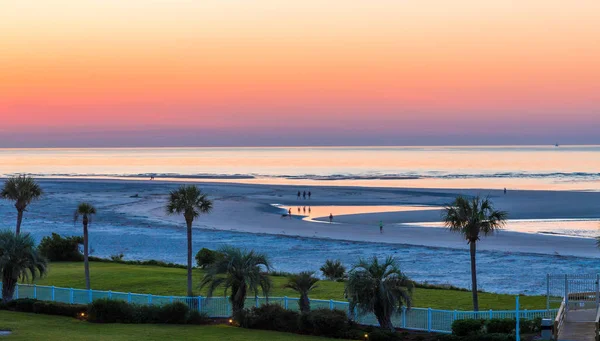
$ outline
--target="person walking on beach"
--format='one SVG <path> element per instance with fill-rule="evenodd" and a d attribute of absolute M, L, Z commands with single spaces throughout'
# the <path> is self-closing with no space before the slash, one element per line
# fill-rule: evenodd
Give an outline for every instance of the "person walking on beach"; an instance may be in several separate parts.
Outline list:
<path fill-rule="evenodd" d="M 309 201 L 311 198 L 311 190 L 310 192 L 309 190 L 308 195 Z"/>
<path fill-rule="evenodd" d="M 331 224 L 333 220 L 333 216 L 332 213 L 330 213 L 329 218 L 330 224 Z"/>
<path fill-rule="evenodd" d="M 297 193 L 297 199 L 300 199 L 301 195 L 301 193 L 299 190 Z"/>
<path fill-rule="evenodd" d="M 506 195 L 507 194 L 507 190 L 505 187 L 504 189 L 504 194 Z"/>
<path fill-rule="evenodd" d="M 383 233 L 383 223 L 380 219 L 379 224 L 380 233 Z"/>
<path fill-rule="evenodd" d="M 304 201 L 306 198 L 306 194 L 307 194 L 305 190 L 303 193 L 303 197 Z"/>
<path fill-rule="evenodd" d="M 303 213 L 306 213 L 306 206 L 304 206 L 303 209 Z"/>
<path fill-rule="evenodd" d="M 291 208 L 289 208 L 288 213 L 290 220 L 292 217 L 292 212 Z"/>

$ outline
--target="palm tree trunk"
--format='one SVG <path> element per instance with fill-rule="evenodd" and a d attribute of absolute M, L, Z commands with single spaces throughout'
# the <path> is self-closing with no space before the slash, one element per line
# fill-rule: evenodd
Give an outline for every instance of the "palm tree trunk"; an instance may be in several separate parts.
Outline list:
<path fill-rule="evenodd" d="M 310 311 L 310 302 L 308 296 L 304 294 L 302 294 L 298 302 L 300 311 L 302 313 L 309 313 Z"/>
<path fill-rule="evenodd" d="M 12 300 L 14 295 L 15 288 L 17 283 L 15 279 L 11 278 L 8 276 L 3 276 L 2 285 L 2 300 L 5 304 L 6 303 Z"/>
<path fill-rule="evenodd" d="M 19 235 L 20 233 L 21 225 L 23 217 L 23 210 L 17 209 L 18 213 L 17 218 L 16 231 L 16 235 Z"/>
<path fill-rule="evenodd" d="M 187 227 L 187 293 L 188 297 L 193 297 L 192 286 L 192 221 L 186 219 Z"/>
<path fill-rule="evenodd" d="M 89 257 L 88 240 L 88 222 L 86 216 L 82 219 L 84 220 L 83 224 L 84 246 L 84 269 L 85 275 L 86 289 L 89 290 L 91 289 L 90 279 L 89 264 L 89 260 L 88 255 Z"/>
<path fill-rule="evenodd" d="M 235 291 L 232 290 L 231 300 L 232 306 L 232 311 L 233 315 L 231 316 L 238 316 L 238 313 L 242 311 L 244 308 L 246 296 L 246 286 L 242 284 L 241 286 L 237 287 L 237 290 Z"/>
<path fill-rule="evenodd" d="M 390 330 L 388 331 L 394 332 L 395 330 L 391 321 L 391 317 L 389 316 L 385 316 L 385 314 L 376 314 L 376 316 L 381 328 L 385 330 Z"/>
<path fill-rule="evenodd" d="M 473 303 L 474 311 L 478 311 L 478 299 L 477 284 L 476 261 L 476 242 L 471 240 L 470 245 L 471 270 L 472 280 L 472 291 Z"/>

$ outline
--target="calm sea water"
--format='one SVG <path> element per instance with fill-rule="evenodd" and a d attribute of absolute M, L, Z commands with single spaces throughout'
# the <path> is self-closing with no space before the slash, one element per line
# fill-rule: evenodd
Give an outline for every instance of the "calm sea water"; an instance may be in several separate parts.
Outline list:
<path fill-rule="evenodd" d="M 270 148 L 179 148 L 97 149 L 0 149 L 0 177 L 23 172 L 38 176 L 83 177 L 137 177 L 144 178 L 154 175 L 159 179 L 163 178 L 205 181 L 226 181 L 252 183 L 351 185 L 401 187 L 544 189 L 567 190 L 600 190 L 600 146 L 504 146 L 500 147 L 292 147 Z"/>

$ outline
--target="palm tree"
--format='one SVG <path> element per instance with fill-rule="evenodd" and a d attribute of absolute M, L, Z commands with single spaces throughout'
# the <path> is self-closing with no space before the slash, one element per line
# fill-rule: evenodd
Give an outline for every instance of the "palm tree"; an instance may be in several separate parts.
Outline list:
<path fill-rule="evenodd" d="M 284 286 L 284 288 L 288 288 L 294 290 L 300 294 L 300 298 L 298 302 L 300 312 L 304 313 L 308 313 L 310 310 L 310 303 L 308 295 L 310 291 L 311 291 L 317 287 L 316 283 L 320 280 L 314 276 L 314 272 L 303 271 L 298 274 L 294 274 L 288 277 L 288 282 Z"/>
<path fill-rule="evenodd" d="M 470 247 L 470 255 L 472 286 L 473 306 L 475 311 L 478 311 L 477 275 L 476 272 L 476 244 L 480 239 L 481 235 L 486 236 L 490 235 L 504 227 L 508 215 L 507 212 L 495 210 L 491 202 L 488 198 L 483 199 L 478 196 L 471 199 L 458 196 L 453 203 L 446 207 L 443 216 L 444 224 L 450 231 L 462 234 L 467 241 Z"/>
<path fill-rule="evenodd" d="M 47 270 L 47 262 L 45 258 L 40 255 L 30 234 L 18 235 L 8 230 L 0 232 L 0 270 L 2 282 L 2 299 L 4 303 L 12 300 L 17 283 L 19 279 L 26 281 L 30 279 L 33 280 L 46 274 Z"/>
<path fill-rule="evenodd" d="M 219 251 L 222 255 L 212 264 L 208 266 L 201 284 L 201 288 L 208 287 L 208 297 L 211 297 L 216 289 L 220 288 L 224 288 L 224 294 L 226 297 L 231 288 L 231 293 L 230 300 L 232 304 L 233 316 L 238 316 L 237 314 L 244 309 L 244 305 L 248 292 L 254 293 L 255 297 L 259 295 L 259 289 L 267 298 L 271 287 L 271 281 L 267 273 L 270 269 L 270 263 L 266 255 L 253 251 L 242 250 L 238 248 L 228 247 L 223 247 Z"/>
<path fill-rule="evenodd" d="M 346 284 L 346 295 L 350 302 L 350 308 L 352 312 L 356 306 L 361 314 L 374 313 L 381 327 L 393 331 L 394 329 L 391 319 L 392 315 L 396 312 L 400 312 L 403 305 L 410 307 L 412 303 L 412 297 L 413 283 L 399 268 L 396 259 L 392 257 L 387 257 L 385 261 L 380 263 L 376 256 L 369 260 L 360 259 L 350 272 L 348 280 Z"/>
<path fill-rule="evenodd" d="M 199 188 L 193 185 L 183 185 L 178 189 L 171 192 L 166 208 L 168 214 L 183 214 L 187 225 L 187 293 L 189 297 L 193 296 L 192 287 L 192 226 L 194 219 L 200 215 L 209 213 L 212 209 L 213 204 Z"/>
<path fill-rule="evenodd" d="M 83 226 L 84 252 L 84 269 L 85 275 L 86 287 L 89 291 L 91 289 L 90 280 L 89 264 L 88 255 L 89 257 L 88 248 L 89 243 L 88 232 L 88 225 L 92 220 L 92 216 L 96 214 L 96 208 L 89 203 L 82 202 L 78 206 L 74 213 L 74 223 L 78 220 L 81 215 L 82 219 Z"/>
<path fill-rule="evenodd" d="M 17 210 L 18 216 L 17 214 L 16 234 L 19 235 L 23 216 L 23 213 L 31 202 L 38 199 L 42 196 L 43 191 L 37 182 L 32 177 L 23 175 L 11 177 L 6 181 L 0 193 L 0 197 L 15 202 L 15 207 Z"/>
<path fill-rule="evenodd" d="M 332 260 L 328 259 L 320 269 L 324 277 L 328 279 L 333 281 L 345 278 L 346 273 L 346 269 L 343 265 L 340 260 Z"/>

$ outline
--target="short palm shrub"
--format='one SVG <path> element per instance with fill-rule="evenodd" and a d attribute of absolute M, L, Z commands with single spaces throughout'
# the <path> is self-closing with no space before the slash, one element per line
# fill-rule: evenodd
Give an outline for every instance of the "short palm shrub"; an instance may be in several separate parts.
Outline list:
<path fill-rule="evenodd" d="M 504 318 L 506 319 L 490 319 L 485 322 L 485 329 L 487 333 L 502 333 L 509 334 L 514 332 L 516 328 L 516 319 Z"/>
<path fill-rule="evenodd" d="M 320 280 L 312 275 L 315 273 L 305 271 L 298 274 L 289 275 L 288 282 L 284 286 L 284 288 L 288 288 L 293 290 L 297 292 L 300 297 L 298 301 L 299 308 L 300 312 L 305 313 L 310 312 L 310 301 L 308 296 L 311 291 L 317 287 L 316 283 Z"/>
<path fill-rule="evenodd" d="M 138 318 L 141 318 L 134 312 L 134 306 L 124 301 L 108 299 L 98 299 L 91 303 L 88 308 L 88 321 L 99 323 L 135 323 Z"/>
<path fill-rule="evenodd" d="M 176 302 L 163 305 L 146 305 L 130 304 L 121 300 L 103 299 L 99 299 L 88 305 L 88 321 L 99 323 L 120 323 L 143 324 L 205 324 L 210 322 L 210 319 L 204 314 L 196 312 L 191 312 L 187 305 L 181 302 Z"/>
<path fill-rule="evenodd" d="M 50 236 L 43 237 L 38 247 L 39 252 L 50 261 L 83 261 L 83 257 L 78 246 L 83 244 L 83 237 L 77 236 L 63 237 L 56 233 L 52 233 L 52 235 Z"/>
<path fill-rule="evenodd" d="M 81 313 L 85 313 L 87 310 L 87 305 L 75 304 L 69 304 L 58 302 L 43 301 L 26 298 L 22 299 L 13 300 L 5 304 L 4 308 L 9 310 L 21 312 L 63 316 L 72 317 L 79 317 Z"/>
<path fill-rule="evenodd" d="M 343 265 L 340 260 L 326 260 L 325 264 L 319 268 L 325 278 L 332 281 L 344 279 L 346 275 L 346 269 Z"/>
<path fill-rule="evenodd" d="M 158 316 L 159 318 L 158 323 L 173 324 L 186 324 L 188 321 L 190 312 L 188 306 L 181 302 L 176 302 L 174 303 L 168 304 L 161 306 L 159 312 Z"/>

